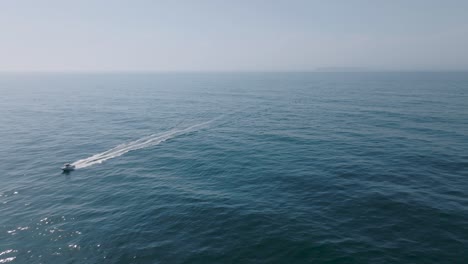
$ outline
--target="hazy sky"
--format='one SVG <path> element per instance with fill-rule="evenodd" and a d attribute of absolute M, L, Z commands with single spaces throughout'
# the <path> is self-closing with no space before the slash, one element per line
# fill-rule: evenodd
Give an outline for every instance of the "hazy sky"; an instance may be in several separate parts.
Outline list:
<path fill-rule="evenodd" d="M 387 70 L 468 70 L 468 0 L 325 0 L 321 1 L 307 0 L 188 0 L 184 1 L 172 0 L 74 0 L 0 0 L 0 71 L 141 71 L 297 71 L 313 70 L 319 67 L 362 67 Z"/>

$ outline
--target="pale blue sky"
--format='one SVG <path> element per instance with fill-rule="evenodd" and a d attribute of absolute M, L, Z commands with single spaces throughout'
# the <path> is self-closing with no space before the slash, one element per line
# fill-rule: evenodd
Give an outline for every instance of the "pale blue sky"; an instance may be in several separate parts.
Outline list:
<path fill-rule="evenodd" d="M 0 5 L 0 71 L 309 71 L 321 67 L 360 67 L 385 70 L 468 70 L 468 0 L 322 0 L 235 0 L 227 1 L 217 0 L 168 1 L 148 0 L 1 0 Z"/>

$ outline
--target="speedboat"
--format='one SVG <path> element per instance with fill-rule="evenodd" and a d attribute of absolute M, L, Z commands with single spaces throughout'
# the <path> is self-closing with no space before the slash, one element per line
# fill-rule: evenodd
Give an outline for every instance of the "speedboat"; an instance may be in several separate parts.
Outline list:
<path fill-rule="evenodd" d="M 65 172 L 69 172 L 74 170 L 75 168 L 75 166 L 69 163 L 66 163 L 61 169 Z"/>

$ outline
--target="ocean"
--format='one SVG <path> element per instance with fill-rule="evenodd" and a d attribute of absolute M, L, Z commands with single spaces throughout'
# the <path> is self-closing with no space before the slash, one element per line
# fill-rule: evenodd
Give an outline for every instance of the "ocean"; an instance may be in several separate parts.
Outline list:
<path fill-rule="evenodd" d="M 0 73 L 0 263 L 449 263 L 468 263 L 468 74 L 455 72 L 330 73 L 306 73 Z M 60 167 L 67 162 L 73 163 L 77 170 L 62 174 Z"/>

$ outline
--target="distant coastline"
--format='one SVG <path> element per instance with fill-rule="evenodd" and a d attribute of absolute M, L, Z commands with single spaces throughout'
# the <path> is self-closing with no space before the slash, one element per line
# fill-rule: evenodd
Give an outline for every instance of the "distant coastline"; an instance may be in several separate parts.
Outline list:
<path fill-rule="evenodd" d="M 319 67 L 315 69 L 318 72 L 373 72 L 380 71 L 382 70 L 368 68 L 362 67 Z"/>

